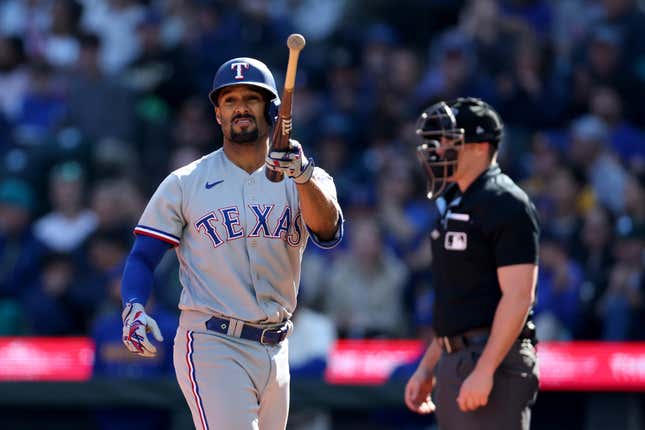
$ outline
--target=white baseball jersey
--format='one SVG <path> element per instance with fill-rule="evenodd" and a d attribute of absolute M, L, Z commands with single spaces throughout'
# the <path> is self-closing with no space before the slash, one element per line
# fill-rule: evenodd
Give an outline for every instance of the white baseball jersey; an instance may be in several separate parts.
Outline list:
<path fill-rule="evenodd" d="M 179 306 L 183 310 L 193 310 L 230 317 L 254 323 L 278 323 L 290 318 L 295 308 L 300 276 L 301 259 L 310 233 L 302 221 L 296 184 L 288 178 L 276 184 L 266 179 L 264 166 L 250 174 L 230 161 L 223 150 L 219 149 L 171 173 L 160 185 L 149 202 L 134 233 L 161 239 L 175 246 L 180 264 L 180 281 L 183 286 Z M 336 199 L 336 191 L 332 177 L 316 166 L 314 173 L 317 182 L 326 193 Z M 323 248 L 326 244 L 320 244 L 312 234 L 312 239 Z M 339 238 L 328 246 L 335 246 Z"/>

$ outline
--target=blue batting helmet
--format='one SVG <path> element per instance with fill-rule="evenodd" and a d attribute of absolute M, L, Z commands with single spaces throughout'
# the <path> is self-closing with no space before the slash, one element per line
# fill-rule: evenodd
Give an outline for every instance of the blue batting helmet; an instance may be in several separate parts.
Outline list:
<path fill-rule="evenodd" d="M 209 94 L 209 98 L 213 105 L 217 107 L 217 100 L 219 91 L 226 87 L 236 85 L 248 85 L 258 87 L 266 94 L 267 98 L 266 117 L 269 124 L 273 124 L 277 118 L 280 101 L 274 78 L 268 67 L 262 62 L 256 59 L 245 57 L 237 57 L 226 62 L 219 68 L 214 77 L 212 88 Z"/>

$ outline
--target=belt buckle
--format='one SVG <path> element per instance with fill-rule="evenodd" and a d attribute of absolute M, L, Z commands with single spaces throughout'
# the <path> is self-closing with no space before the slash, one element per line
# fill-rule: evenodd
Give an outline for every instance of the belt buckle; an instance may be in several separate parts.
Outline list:
<path fill-rule="evenodd" d="M 281 342 L 286 337 L 286 333 L 288 333 L 288 327 L 285 325 L 277 328 L 269 328 L 263 329 L 260 338 L 260 343 L 266 345 L 273 345 Z M 271 342 L 263 340 L 267 332 L 272 333 L 279 335 L 279 339 L 275 342 Z"/>
<path fill-rule="evenodd" d="M 271 330 L 267 328 L 265 329 L 263 329 L 260 338 L 260 343 L 264 345 L 269 345 L 270 343 L 265 341 L 264 338 L 265 335 L 267 331 Z"/>

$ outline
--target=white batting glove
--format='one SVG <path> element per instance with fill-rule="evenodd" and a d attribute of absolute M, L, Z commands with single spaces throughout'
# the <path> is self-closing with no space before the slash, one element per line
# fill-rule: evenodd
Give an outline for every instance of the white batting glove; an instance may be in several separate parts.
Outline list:
<path fill-rule="evenodd" d="M 146 314 L 143 306 L 138 303 L 127 303 L 122 313 L 123 327 L 123 333 L 122 340 L 128 350 L 136 354 L 146 357 L 152 357 L 156 355 L 156 348 L 148 339 L 147 332 L 152 333 L 153 337 L 159 342 L 163 341 L 163 337 L 155 320 Z"/>
<path fill-rule="evenodd" d="M 266 167 L 271 170 L 280 172 L 293 179 L 296 183 L 301 184 L 307 183 L 310 180 L 314 170 L 314 164 L 313 159 L 309 159 L 304 155 L 302 147 L 297 140 L 290 139 L 290 150 L 282 151 L 271 150 L 265 160 Z"/>

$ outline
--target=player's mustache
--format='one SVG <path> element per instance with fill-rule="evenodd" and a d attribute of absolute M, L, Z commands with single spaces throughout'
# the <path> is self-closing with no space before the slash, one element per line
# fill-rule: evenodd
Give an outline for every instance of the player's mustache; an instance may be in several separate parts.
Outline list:
<path fill-rule="evenodd" d="M 231 120 L 234 121 L 240 119 L 244 119 L 244 118 L 253 120 L 254 121 L 255 121 L 255 117 L 253 115 L 247 114 L 239 114 L 234 116 L 233 116 Z"/>

